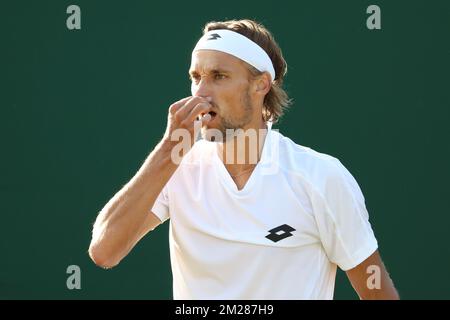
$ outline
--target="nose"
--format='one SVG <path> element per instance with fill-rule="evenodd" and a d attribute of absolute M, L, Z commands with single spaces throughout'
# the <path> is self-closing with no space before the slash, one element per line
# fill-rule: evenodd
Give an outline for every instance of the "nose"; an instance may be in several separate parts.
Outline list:
<path fill-rule="evenodd" d="M 206 98 L 206 97 L 211 96 L 211 90 L 207 80 L 203 78 L 197 83 L 192 82 L 191 89 L 192 96 L 198 96 Z"/>

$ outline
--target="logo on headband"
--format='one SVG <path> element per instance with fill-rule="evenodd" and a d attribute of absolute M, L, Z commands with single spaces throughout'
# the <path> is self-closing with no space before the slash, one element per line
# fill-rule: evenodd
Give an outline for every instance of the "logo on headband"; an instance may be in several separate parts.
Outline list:
<path fill-rule="evenodd" d="M 221 36 L 219 34 L 215 33 L 211 34 L 210 34 L 207 40 L 218 40 L 216 39 L 221 38 Z"/>

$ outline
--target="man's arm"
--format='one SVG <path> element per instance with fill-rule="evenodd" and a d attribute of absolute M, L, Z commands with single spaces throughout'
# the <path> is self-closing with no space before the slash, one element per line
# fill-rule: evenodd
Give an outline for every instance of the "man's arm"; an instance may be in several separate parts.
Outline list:
<path fill-rule="evenodd" d="M 354 289 L 362 300 L 398 300 L 399 296 L 377 250 L 364 261 L 357 266 L 345 272 L 346 273 Z"/>
<path fill-rule="evenodd" d="M 163 139 L 150 154 L 134 177 L 110 200 L 100 212 L 93 227 L 92 238 L 89 249 L 89 254 L 92 260 L 101 267 L 108 268 L 115 266 L 127 255 L 136 244 L 148 231 L 152 230 L 161 223 L 158 217 L 150 211 L 162 190 L 179 165 L 171 159 L 172 150 L 178 142 L 171 141 L 172 132 L 178 129 L 186 129 L 191 135 L 191 147 L 193 143 L 194 122 L 199 114 L 209 111 L 211 107 L 207 99 L 200 97 L 187 97 L 171 105 L 169 111 L 167 128 Z M 207 122 L 209 118 L 203 118 L 203 121 Z"/>
<path fill-rule="evenodd" d="M 148 157 L 139 171 L 122 189 L 113 196 L 100 212 L 93 227 L 92 238 L 89 249 L 89 254 L 92 260 L 99 266 L 105 268 L 111 268 L 118 264 L 131 250 L 140 239 L 149 231 L 158 226 L 161 222 L 157 216 L 149 211 L 166 183 L 177 167 L 170 160 L 170 145 L 168 141 L 162 141 L 152 152 Z"/>

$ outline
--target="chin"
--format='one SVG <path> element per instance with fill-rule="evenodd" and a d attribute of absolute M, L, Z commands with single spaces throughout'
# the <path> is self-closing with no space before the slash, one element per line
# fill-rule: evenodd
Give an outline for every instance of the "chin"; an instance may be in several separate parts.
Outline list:
<path fill-rule="evenodd" d="M 203 126 L 203 127 L 201 131 L 201 135 L 204 140 L 212 142 L 222 142 L 223 140 L 224 135 L 221 130 L 218 129 L 218 128 L 207 125 Z"/>

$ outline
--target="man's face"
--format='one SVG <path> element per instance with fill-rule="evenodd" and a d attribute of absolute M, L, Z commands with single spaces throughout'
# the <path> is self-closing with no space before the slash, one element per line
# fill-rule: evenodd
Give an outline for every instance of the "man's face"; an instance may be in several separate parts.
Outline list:
<path fill-rule="evenodd" d="M 192 82 L 191 87 L 192 96 L 211 97 L 211 112 L 212 118 L 207 125 L 202 128 L 202 134 L 205 139 L 211 140 L 206 133 L 205 129 L 217 129 L 222 133 L 222 137 L 225 137 L 226 129 L 245 129 L 257 116 L 252 100 L 250 88 L 249 72 L 244 62 L 233 56 L 222 52 L 211 50 L 200 50 L 193 53 L 189 74 Z"/>

